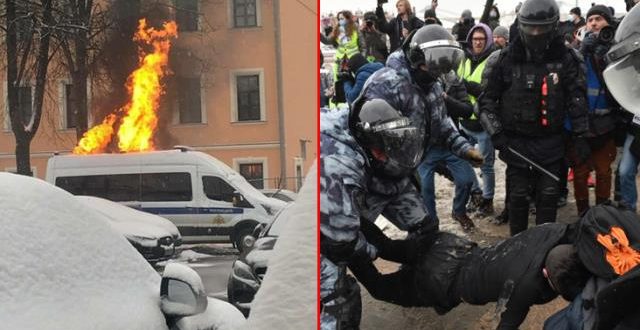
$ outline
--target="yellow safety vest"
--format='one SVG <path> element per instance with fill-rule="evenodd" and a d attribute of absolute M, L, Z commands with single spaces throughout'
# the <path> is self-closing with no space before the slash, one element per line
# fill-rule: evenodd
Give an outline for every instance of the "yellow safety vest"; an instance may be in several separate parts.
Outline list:
<path fill-rule="evenodd" d="M 460 65 L 457 72 L 459 77 L 467 81 L 471 82 L 475 82 L 480 84 L 482 79 L 482 74 L 485 68 L 487 59 L 484 60 L 479 64 L 476 67 L 472 72 L 471 67 L 471 59 L 464 59 L 466 60 L 462 63 Z M 472 105 L 476 105 L 477 101 L 475 97 L 469 94 L 469 98 Z M 470 119 L 475 120 L 477 118 L 474 112 L 470 118 Z"/>
<path fill-rule="evenodd" d="M 335 56 L 337 62 L 343 59 L 345 55 L 349 58 L 359 52 L 358 35 L 357 30 L 354 30 L 351 36 L 348 41 L 340 44 L 338 40 L 339 45 L 336 50 Z"/>

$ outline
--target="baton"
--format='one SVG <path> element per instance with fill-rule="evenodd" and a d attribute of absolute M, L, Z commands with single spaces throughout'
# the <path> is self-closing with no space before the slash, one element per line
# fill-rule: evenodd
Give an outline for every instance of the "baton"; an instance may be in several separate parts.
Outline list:
<path fill-rule="evenodd" d="M 533 167 L 534 167 L 543 173 L 547 175 L 553 179 L 557 182 L 561 181 L 560 180 L 559 177 L 555 175 L 541 166 L 515 150 L 511 147 L 506 148 L 514 154 L 526 162 Z"/>

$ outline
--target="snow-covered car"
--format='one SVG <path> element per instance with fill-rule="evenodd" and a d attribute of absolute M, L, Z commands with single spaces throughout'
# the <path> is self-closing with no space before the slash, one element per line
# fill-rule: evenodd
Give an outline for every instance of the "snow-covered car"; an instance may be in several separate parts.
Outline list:
<path fill-rule="evenodd" d="M 172 258 L 174 256 L 176 247 L 182 245 L 182 238 L 176 226 L 168 219 L 152 214 L 136 210 L 127 206 L 107 200 L 102 198 L 90 196 L 76 196 L 81 202 L 97 211 L 110 220 L 110 224 L 130 242 L 146 260 L 152 264 Z"/>
<path fill-rule="evenodd" d="M 278 237 L 290 217 L 288 211 L 293 204 L 289 204 L 289 206 L 280 211 L 276 216 L 273 222 L 266 226 L 262 225 L 258 225 L 254 231 L 253 236 L 249 238 L 244 244 L 250 248 L 239 256 L 232 265 L 232 270 L 229 276 L 227 288 L 227 293 L 228 301 L 238 308 L 245 316 L 249 315 L 251 303 L 263 280 L 267 270 L 267 263 L 272 253 Z"/>
<path fill-rule="evenodd" d="M 189 267 L 175 263 L 167 264 L 162 278 L 148 263 L 109 223 L 109 219 L 80 201 L 72 195 L 41 180 L 7 173 L 0 173 L 0 240 L 12 243 L 3 245 L 3 255 L 0 259 L 0 320 L 4 329 L 165 329 L 236 329 L 246 322 L 242 314 L 229 303 L 207 297 L 199 275 Z"/>
<path fill-rule="evenodd" d="M 297 193 L 294 192 L 289 190 L 283 189 L 261 189 L 260 191 L 265 195 L 268 197 L 275 198 L 285 202 L 294 202 L 297 197 Z"/>

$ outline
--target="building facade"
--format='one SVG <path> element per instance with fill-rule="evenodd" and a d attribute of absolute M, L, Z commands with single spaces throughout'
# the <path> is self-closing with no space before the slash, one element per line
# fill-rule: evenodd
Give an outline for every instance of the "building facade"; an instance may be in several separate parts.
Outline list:
<path fill-rule="evenodd" d="M 172 44 L 171 62 L 172 82 L 161 101 L 164 110 L 159 113 L 167 123 L 160 133 L 168 136 L 173 145 L 185 145 L 210 154 L 224 162 L 243 175 L 258 188 L 284 188 L 297 190 L 316 156 L 317 99 L 316 0 L 285 1 L 275 0 L 174 0 L 168 4 L 170 16 L 178 23 L 179 36 Z M 34 176 L 45 178 L 47 160 L 54 152 L 69 153 L 77 142 L 72 117 L 67 108 L 69 79 L 51 77 L 48 81 L 41 125 L 31 145 L 31 160 Z M 7 108 L 3 105 L 2 130 L 0 134 L 0 170 L 15 171 L 15 140 L 10 128 Z M 34 84 L 20 88 L 21 109 L 29 114 Z M 92 94 L 99 93 L 100 87 L 93 79 L 89 84 L 89 104 L 93 101 Z M 6 105 L 6 74 L 3 89 Z M 90 127 L 96 123 L 90 113 Z"/>

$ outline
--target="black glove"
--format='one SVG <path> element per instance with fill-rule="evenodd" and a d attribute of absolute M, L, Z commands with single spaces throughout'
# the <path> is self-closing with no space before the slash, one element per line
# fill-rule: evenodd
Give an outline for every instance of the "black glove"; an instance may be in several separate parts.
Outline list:
<path fill-rule="evenodd" d="M 337 74 L 337 81 L 344 81 L 353 80 L 353 78 L 350 72 L 344 71 L 342 71 Z"/>
<path fill-rule="evenodd" d="M 591 149 L 589 144 L 587 138 L 583 137 L 574 137 L 573 142 L 576 159 L 577 165 L 585 163 L 591 156 Z"/>
<path fill-rule="evenodd" d="M 493 145 L 495 149 L 500 151 L 501 152 L 505 152 L 507 149 L 509 145 L 508 139 L 504 133 L 502 131 L 491 136 L 491 140 Z"/>
<path fill-rule="evenodd" d="M 335 241 L 321 234 L 320 247 L 322 256 L 323 255 L 336 264 L 348 262 L 352 257 L 355 251 L 357 241 L 357 237 L 355 240 L 348 242 L 341 242 Z"/>

